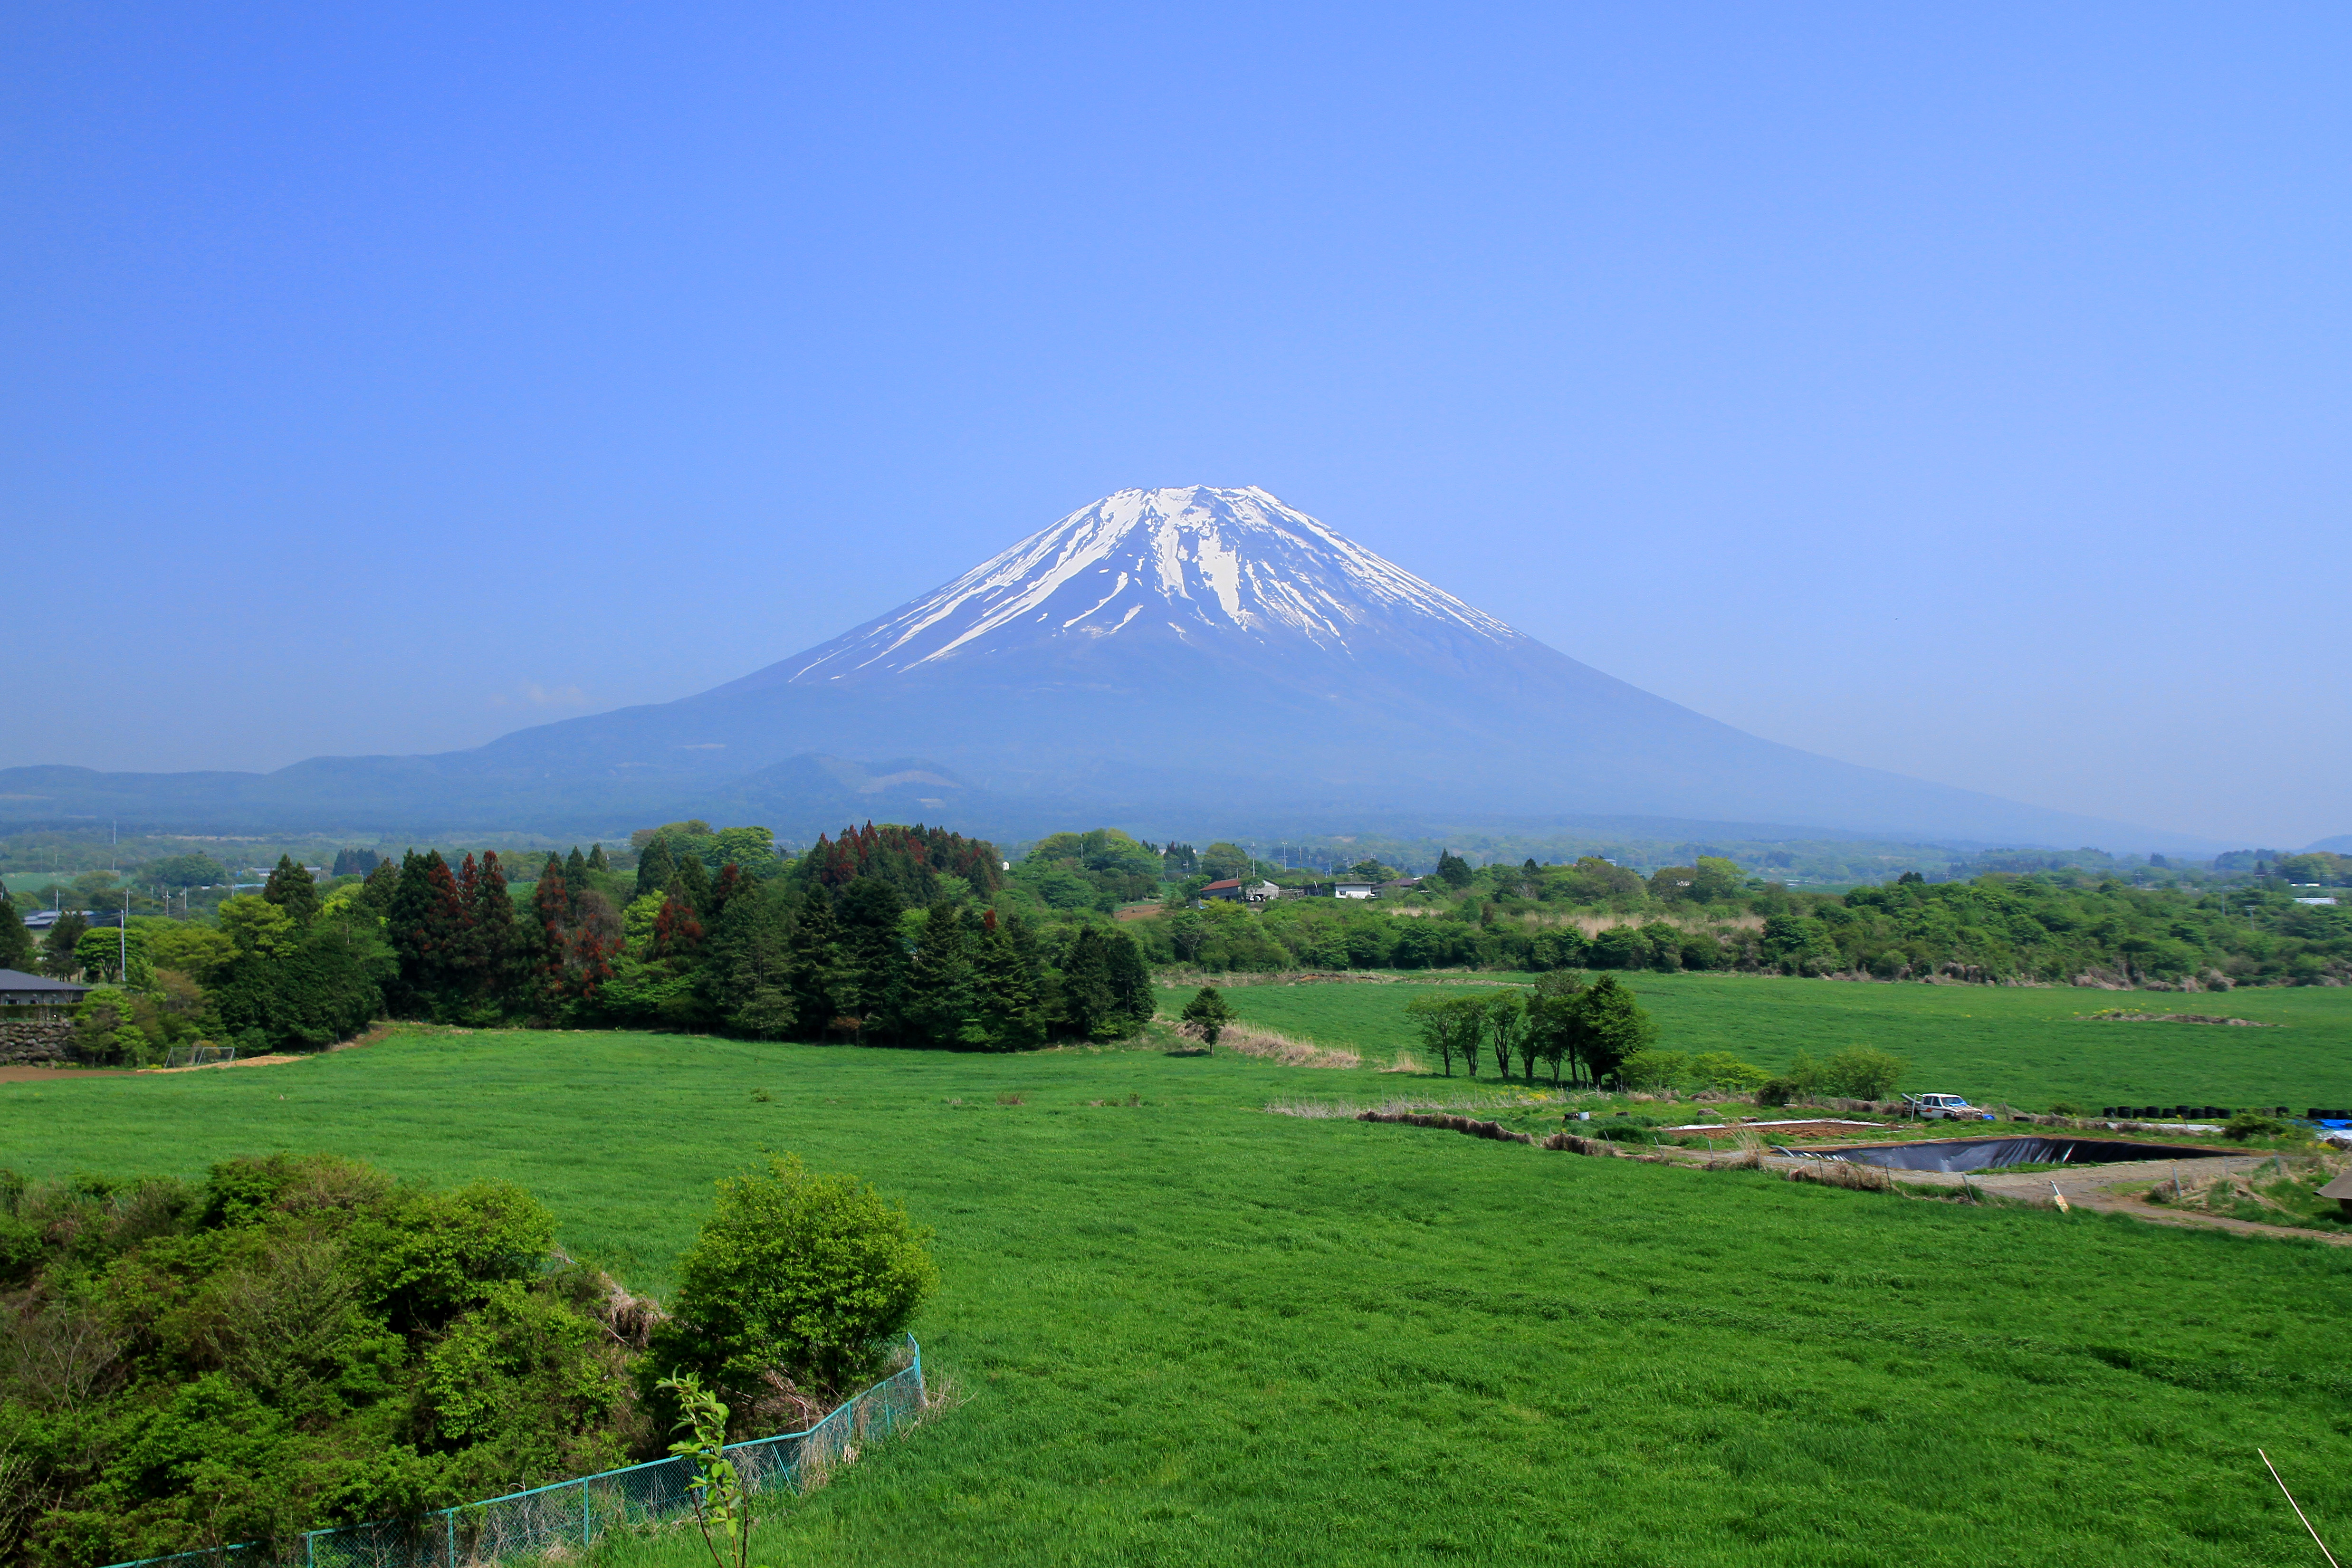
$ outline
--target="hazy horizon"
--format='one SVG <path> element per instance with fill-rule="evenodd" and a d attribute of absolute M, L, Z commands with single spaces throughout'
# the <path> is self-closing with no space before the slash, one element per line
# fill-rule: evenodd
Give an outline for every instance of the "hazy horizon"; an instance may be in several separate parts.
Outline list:
<path fill-rule="evenodd" d="M 269 9 L 226 17 L 94 7 L 15 19 L 6 131 L 4 496 L 17 566 L 18 670 L 0 764 L 268 770 L 310 755 L 449 751 L 548 720 L 682 697 L 733 679 L 883 614 L 1098 496 L 1130 485 L 1255 485 L 1572 658 L 1752 733 L 1839 759 L 2071 812 L 2282 848 L 2352 830 L 2329 586 L 2345 574 L 2345 19 L 2314 5 L 2207 18 L 2115 8 L 1893 16 L 1852 7 L 1770 19 L 1717 6 L 1568 20 L 1537 8 L 1440 18 L 1407 11 L 696 13 L 424 8 L 377 20 Z"/>

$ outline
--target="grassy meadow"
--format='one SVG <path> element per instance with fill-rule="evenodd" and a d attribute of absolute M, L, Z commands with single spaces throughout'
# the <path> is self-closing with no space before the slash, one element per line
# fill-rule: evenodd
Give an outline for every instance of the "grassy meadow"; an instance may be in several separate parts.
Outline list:
<path fill-rule="evenodd" d="M 1138 1049 L 963 1057 L 639 1035 L 424 1031 L 287 1066 L 0 1085 L 0 1162 L 33 1174 L 198 1171 L 232 1152 L 325 1149 L 441 1182 L 507 1176 L 551 1204 L 566 1247 L 656 1294 L 708 1205 L 711 1182 L 774 1149 L 866 1175 L 936 1228 L 945 1285 L 917 1324 L 933 1375 L 952 1379 L 964 1403 L 905 1439 L 876 1447 L 760 1537 L 762 1563 L 1108 1563 L 1173 1564 L 1506 1561 L 1607 1564 L 2286 1563 L 2310 1552 L 2252 1451 L 2269 1447 L 2324 1528 L 2352 1521 L 2352 1376 L 2341 1351 L 2352 1299 L 2352 1251 L 2086 1217 L 1953 1205 L 1554 1153 L 1424 1130 L 1265 1114 L 1265 1103 L 1306 1093 L 1373 1100 L 1407 1079 Z M 614 1568 L 691 1568 L 699 1547 L 677 1538 L 599 1549 Z M 1396 988 L 1240 992 L 1244 1010 L 1297 997 L 1383 1005 Z"/>
<path fill-rule="evenodd" d="M 1689 1052 L 1724 1050 L 1772 1071 L 1785 1067 L 1801 1050 L 1820 1058 L 1853 1045 L 1872 1045 L 1892 1051 L 1912 1064 L 1901 1086 L 1908 1091 L 1960 1092 L 1978 1101 L 2039 1109 L 2062 1099 L 2095 1110 L 2109 1104 L 2287 1105 L 2295 1110 L 2352 1103 L 2352 987 L 2245 988 L 2226 994 L 2108 993 L 2086 989 L 1882 984 L 1684 972 L 1622 975 L 1660 1025 L 1663 1048 Z M 1369 1065 L 1417 1044 L 1404 1005 L 1431 984 L 1425 977 L 1388 983 L 1233 985 L 1224 994 L 1242 1020 L 1307 1041 L 1356 1046 Z M 2086 1015 L 2111 1006 L 2236 1016 L 2283 1027 L 2252 1029 L 2190 1024 L 2094 1022 Z M 1190 993 L 1169 991 L 1164 1004 Z"/>

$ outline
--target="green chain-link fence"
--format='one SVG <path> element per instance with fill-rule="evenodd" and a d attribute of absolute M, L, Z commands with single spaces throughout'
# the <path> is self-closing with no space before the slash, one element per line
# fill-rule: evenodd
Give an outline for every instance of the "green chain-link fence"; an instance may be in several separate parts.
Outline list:
<path fill-rule="evenodd" d="M 686 1460 L 669 1458 L 407 1519 L 306 1532 L 278 1555 L 257 1542 L 118 1564 L 111 1568 L 158 1568 L 163 1564 L 242 1568 L 474 1568 L 556 1547 L 584 1547 L 614 1529 L 646 1525 L 691 1510 L 693 1472 Z M 886 1436 L 919 1417 L 926 1401 L 919 1347 L 909 1335 L 908 1366 L 851 1399 L 808 1430 L 730 1445 L 724 1449 L 749 1490 L 808 1489 L 852 1448 Z"/>

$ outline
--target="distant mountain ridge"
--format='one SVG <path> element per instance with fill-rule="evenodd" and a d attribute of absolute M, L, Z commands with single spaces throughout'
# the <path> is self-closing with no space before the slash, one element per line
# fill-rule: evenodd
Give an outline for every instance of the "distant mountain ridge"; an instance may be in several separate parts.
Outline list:
<path fill-rule="evenodd" d="M 1017 837 L 1074 823 L 1115 822 L 1163 831 L 1339 830 L 1352 818 L 1607 815 L 1789 824 L 1916 839 L 2202 852 L 2210 841 L 2041 808 L 1826 759 L 1746 734 L 1567 658 L 1256 488 L 1126 489 L 1080 509 L 924 596 L 815 647 L 694 697 L 534 727 L 469 751 L 425 757 L 317 758 L 269 774 L 94 774 L 49 768 L 0 772 L 0 816 L 26 817 L 148 801 L 144 813 L 379 823 L 608 830 L 667 816 L 740 813 L 787 833 L 839 824 L 843 809 L 875 810 Z"/>

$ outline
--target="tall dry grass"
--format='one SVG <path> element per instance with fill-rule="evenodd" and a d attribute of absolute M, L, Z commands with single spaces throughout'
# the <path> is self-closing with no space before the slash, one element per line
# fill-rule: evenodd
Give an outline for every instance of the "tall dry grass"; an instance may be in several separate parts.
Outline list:
<path fill-rule="evenodd" d="M 1317 1068 L 1354 1068 L 1362 1066 L 1360 1053 L 1350 1047 L 1327 1047 L 1245 1024 L 1227 1023 L 1220 1032 L 1216 1047 L 1282 1065 Z M 1205 1037 L 1197 1026 L 1180 1026 L 1178 1032 L 1196 1040 Z"/>

